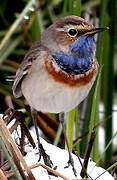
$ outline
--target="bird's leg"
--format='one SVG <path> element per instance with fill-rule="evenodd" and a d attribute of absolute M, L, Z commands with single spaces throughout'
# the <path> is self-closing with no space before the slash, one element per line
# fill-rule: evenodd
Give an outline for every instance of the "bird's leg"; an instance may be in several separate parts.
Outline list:
<path fill-rule="evenodd" d="M 70 148 L 66 134 L 64 123 L 64 113 L 60 113 L 59 115 L 59 119 L 61 123 L 64 136 L 65 142 L 67 146 L 69 155 L 68 165 L 69 166 L 64 167 L 66 168 L 70 166 L 69 165 L 71 165 L 75 176 L 77 177 L 77 173 L 74 166 L 74 162 L 71 154 Z"/>
<path fill-rule="evenodd" d="M 34 125 L 36 133 L 38 145 L 39 153 L 39 161 L 40 161 L 42 155 L 45 165 L 46 165 L 52 168 L 52 160 L 51 162 L 50 158 L 46 153 L 41 143 L 40 142 L 39 133 L 37 124 L 37 120 L 36 116 L 37 112 L 36 110 L 31 108 L 31 113 Z"/>

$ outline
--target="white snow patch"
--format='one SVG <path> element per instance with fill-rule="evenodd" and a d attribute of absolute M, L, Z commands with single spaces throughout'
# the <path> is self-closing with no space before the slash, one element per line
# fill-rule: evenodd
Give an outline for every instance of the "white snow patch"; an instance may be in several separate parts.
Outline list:
<path fill-rule="evenodd" d="M 46 152 L 50 157 L 51 160 L 53 164 L 53 169 L 56 165 L 57 169 L 55 170 L 57 171 L 70 179 L 76 179 L 76 177 L 75 177 L 71 166 L 70 166 L 67 168 L 64 167 L 68 165 L 69 156 L 68 155 L 68 151 L 61 149 L 51 144 L 47 143 L 44 139 L 40 138 L 42 144 Z M 93 180 L 94 180 L 100 175 L 102 175 L 96 180 L 114 180 L 114 178 L 107 172 L 104 171 L 106 170 L 100 167 L 97 167 L 95 163 L 90 159 L 88 165 L 87 173 L 88 173 Z M 48 175 L 47 170 L 46 170 L 42 167 L 40 166 L 32 170 L 32 174 L 33 173 L 35 178 L 38 180 L 38 179 L 43 180 L 62 180 L 62 178 L 53 176 L 52 175 Z M 27 156 L 26 154 L 25 159 L 28 165 L 29 166 L 33 165 L 37 163 L 39 158 L 38 151 L 37 149 L 32 149 L 32 147 L 30 153 L 28 150 Z M 82 179 L 80 175 L 81 169 L 81 165 L 77 157 L 73 153 L 72 155 L 74 162 L 75 168 L 77 172 L 77 178 Z M 43 159 L 42 157 L 41 160 L 42 161 L 38 162 L 44 164 Z M 83 162 L 83 159 L 80 160 Z M 104 173 L 103 175 L 100 174 Z"/>

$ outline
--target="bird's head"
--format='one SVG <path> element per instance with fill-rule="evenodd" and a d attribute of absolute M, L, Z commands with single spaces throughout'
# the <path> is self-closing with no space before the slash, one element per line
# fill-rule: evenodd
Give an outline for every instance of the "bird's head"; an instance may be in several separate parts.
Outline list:
<path fill-rule="evenodd" d="M 43 34 L 45 41 L 46 45 L 53 55 L 53 59 L 57 65 L 58 66 L 64 71 L 71 75 L 78 74 L 83 74 L 91 69 L 92 67 L 93 62 L 95 53 L 95 42 L 94 35 L 107 29 L 106 27 L 102 28 L 96 28 L 92 25 L 80 17 L 76 16 L 69 16 L 62 18 L 57 21 L 46 30 Z"/>

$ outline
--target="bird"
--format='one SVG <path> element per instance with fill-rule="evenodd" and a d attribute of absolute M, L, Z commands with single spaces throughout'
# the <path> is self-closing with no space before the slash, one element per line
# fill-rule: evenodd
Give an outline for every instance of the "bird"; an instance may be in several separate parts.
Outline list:
<path fill-rule="evenodd" d="M 23 96 L 31 107 L 37 111 L 48 113 L 57 113 L 68 112 L 74 108 L 78 105 L 87 97 L 96 78 L 99 66 L 95 55 L 96 47 L 95 34 L 103 31 L 107 29 L 107 27 L 95 27 L 84 19 L 77 16 L 72 15 L 70 16 L 62 17 L 56 21 L 45 30 L 43 32 L 39 39 L 35 42 L 25 56 L 24 59 L 16 73 L 15 78 L 13 85 L 13 93 L 16 98 Z"/>
<path fill-rule="evenodd" d="M 39 39 L 33 45 L 26 55 L 17 72 L 16 75 L 13 86 L 13 94 L 17 99 L 23 95 L 31 107 L 32 107 L 38 111 L 54 113 L 67 112 L 74 108 L 84 100 L 88 94 L 95 80 L 98 68 L 98 63 L 95 57 L 96 44 L 95 42 L 94 35 L 99 32 L 107 29 L 105 28 L 96 28 L 88 22 L 82 18 L 77 16 L 69 16 L 61 18 L 55 22 L 44 31 Z"/>

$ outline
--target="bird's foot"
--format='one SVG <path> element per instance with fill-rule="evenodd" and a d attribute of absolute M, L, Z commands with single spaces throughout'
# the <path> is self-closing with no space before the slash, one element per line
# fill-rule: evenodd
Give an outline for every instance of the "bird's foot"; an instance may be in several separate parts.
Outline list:
<path fill-rule="evenodd" d="M 51 160 L 49 155 L 47 155 L 41 143 L 40 143 L 38 147 L 39 147 L 39 160 L 38 161 L 42 160 L 41 159 L 42 156 L 43 158 L 45 166 L 46 165 L 50 167 L 51 169 L 53 165 L 53 164 Z M 49 176 L 50 175 L 54 175 L 52 173 L 48 171 Z"/>
<path fill-rule="evenodd" d="M 68 168 L 71 164 L 73 172 L 75 176 L 76 177 L 77 177 L 77 173 L 74 165 L 74 161 L 72 157 L 73 156 L 69 157 L 68 166 L 65 166 L 65 168 Z"/>
<path fill-rule="evenodd" d="M 39 162 L 42 156 L 43 158 L 45 166 L 46 165 L 50 167 L 51 169 L 53 165 L 53 164 L 51 160 L 49 155 L 47 155 L 42 145 L 43 144 L 39 144 Z"/>

